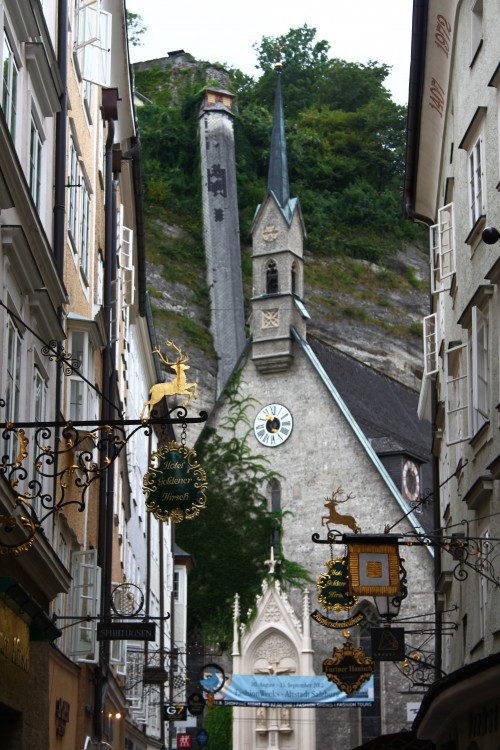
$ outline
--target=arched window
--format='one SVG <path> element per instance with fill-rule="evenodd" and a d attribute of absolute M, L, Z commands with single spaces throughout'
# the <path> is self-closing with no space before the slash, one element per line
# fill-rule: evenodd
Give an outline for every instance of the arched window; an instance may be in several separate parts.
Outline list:
<path fill-rule="evenodd" d="M 280 482 L 276 479 L 272 479 L 269 484 L 270 504 L 271 513 L 279 514 L 281 510 L 281 497 L 282 491 Z M 282 521 L 276 519 L 277 526 L 273 529 L 272 536 L 272 545 L 276 554 L 279 553 L 280 539 L 280 531 L 278 524 Z"/>
<path fill-rule="evenodd" d="M 278 271 L 276 263 L 274 260 L 270 260 L 267 264 L 266 273 L 266 293 L 271 294 L 278 293 Z"/>
<path fill-rule="evenodd" d="M 291 290 L 292 294 L 296 294 L 297 280 L 296 266 L 295 262 L 292 263 L 291 272 Z"/>

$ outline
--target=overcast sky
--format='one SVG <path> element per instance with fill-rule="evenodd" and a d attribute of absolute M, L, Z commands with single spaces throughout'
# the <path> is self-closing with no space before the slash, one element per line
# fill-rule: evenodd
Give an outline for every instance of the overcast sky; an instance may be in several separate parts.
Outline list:
<path fill-rule="evenodd" d="M 385 83 L 396 103 L 407 104 L 410 54 L 412 0 L 278 0 L 220 0 L 216 3 L 198 0 L 126 0 L 128 11 L 140 14 L 147 28 L 142 46 L 129 48 L 132 62 L 164 57 L 171 51 L 182 49 L 191 54 L 195 59 L 232 65 L 250 75 L 258 77 L 261 72 L 255 68 L 256 56 L 252 44 L 260 42 L 263 36 L 277 37 L 306 24 L 317 29 L 316 40 L 327 40 L 330 45 L 329 56 L 352 62 L 367 63 L 370 59 L 391 66 L 392 70 Z"/>

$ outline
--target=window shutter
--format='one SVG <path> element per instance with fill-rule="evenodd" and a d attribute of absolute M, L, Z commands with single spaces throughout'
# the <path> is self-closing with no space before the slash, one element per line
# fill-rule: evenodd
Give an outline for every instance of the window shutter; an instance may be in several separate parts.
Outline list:
<path fill-rule="evenodd" d="M 445 403 L 446 437 L 447 445 L 455 444 L 471 438 L 470 421 L 470 407 L 469 398 L 470 388 L 468 344 L 466 343 L 452 347 L 446 352 L 445 363 Z"/>
<path fill-rule="evenodd" d="M 451 203 L 441 207 L 438 211 L 439 239 L 440 271 L 441 282 L 451 277 L 455 272 L 455 249 L 454 232 L 453 209 L 453 204 Z"/>
<path fill-rule="evenodd" d="M 438 224 L 430 226 L 429 231 L 430 259 L 431 273 L 430 272 L 431 282 L 431 292 L 434 293 L 440 291 L 440 278 L 439 271 L 440 267 L 439 244 L 439 239 Z"/>
<path fill-rule="evenodd" d="M 444 291 L 449 288 L 445 283 L 449 279 L 455 274 L 456 264 L 454 230 L 454 226 L 453 203 L 449 203 L 438 210 L 438 224 L 430 226 L 430 251 L 431 273 L 431 291 L 434 293 Z"/>
<path fill-rule="evenodd" d="M 70 652 L 73 659 L 94 662 L 98 661 L 98 650 L 96 637 L 98 612 L 100 595 L 100 569 L 97 565 L 97 549 L 81 552 L 73 552 L 71 556 L 71 565 L 73 577 L 71 592 L 71 614 L 83 619 L 72 627 Z M 87 620 L 88 616 L 95 619 Z"/>
<path fill-rule="evenodd" d="M 435 313 L 423 318 L 423 337 L 424 359 L 424 376 L 430 376 L 438 371 L 438 355 L 437 314 Z"/>
<path fill-rule="evenodd" d="M 133 230 L 121 224 L 121 231 L 120 254 L 120 264 L 122 268 L 131 269 L 133 266 Z"/>

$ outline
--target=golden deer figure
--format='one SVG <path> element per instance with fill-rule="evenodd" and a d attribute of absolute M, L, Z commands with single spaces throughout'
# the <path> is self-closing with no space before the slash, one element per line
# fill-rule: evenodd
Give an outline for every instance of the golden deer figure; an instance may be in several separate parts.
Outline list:
<path fill-rule="evenodd" d="M 333 524 L 343 525 L 348 527 L 355 533 L 359 533 L 361 530 L 353 516 L 349 515 L 344 515 L 337 512 L 337 506 L 346 502 L 354 496 L 350 492 L 343 501 L 338 499 L 339 495 L 343 494 L 343 490 L 340 487 L 332 493 L 331 497 L 326 498 L 327 501 L 324 507 L 329 510 L 329 516 L 322 516 L 322 525 L 326 525 Z"/>
<path fill-rule="evenodd" d="M 191 368 L 185 363 L 189 360 L 189 356 L 183 354 L 181 349 L 172 341 L 167 341 L 167 346 L 174 348 L 178 354 L 176 361 L 170 361 L 162 355 L 159 345 L 152 352 L 158 354 L 162 362 L 167 365 L 175 371 L 176 375 L 172 380 L 163 383 L 159 383 L 152 386 L 149 392 L 149 399 L 144 402 L 140 416 L 141 420 L 147 407 L 149 406 L 149 413 L 147 418 L 150 418 L 154 406 L 161 401 L 162 397 L 176 395 L 186 395 L 187 397 L 181 405 L 186 406 L 189 402 L 191 398 L 197 398 L 197 382 L 187 383 L 185 371 Z"/>

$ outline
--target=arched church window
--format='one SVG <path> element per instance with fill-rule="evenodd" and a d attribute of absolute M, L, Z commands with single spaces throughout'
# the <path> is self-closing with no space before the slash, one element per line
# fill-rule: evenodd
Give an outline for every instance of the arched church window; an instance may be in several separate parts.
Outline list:
<path fill-rule="evenodd" d="M 282 490 L 280 482 L 276 479 L 272 479 L 269 484 L 270 502 L 270 508 L 272 513 L 279 514 L 281 510 L 281 498 Z M 280 530 L 278 526 L 273 529 L 272 536 L 272 545 L 276 554 L 279 553 L 280 539 Z M 278 519 L 276 519 L 276 523 L 278 523 Z"/>
<path fill-rule="evenodd" d="M 275 260 L 271 260 L 267 263 L 266 274 L 266 293 L 269 294 L 278 293 L 278 269 Z"/>
<path fill-rule="evenodd" d="M 294 262 L 292 263 L 291 272 L 291 288 L 292 294 L 295 294 L 297 290 L 297 282 L 296 263 Z"/>

